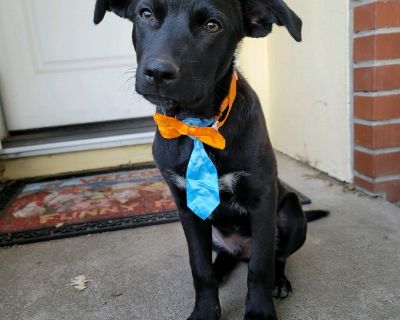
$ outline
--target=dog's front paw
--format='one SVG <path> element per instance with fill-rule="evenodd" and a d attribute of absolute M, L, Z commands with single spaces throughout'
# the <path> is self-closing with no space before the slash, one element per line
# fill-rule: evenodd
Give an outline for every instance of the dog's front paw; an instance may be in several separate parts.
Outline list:
<path fill-rule="evenodd" d="M 258 314 L 252 314 L 248 313 L 250 314 L 246 314 L 244 320 L 277 320 L 277 319 L 276 315 L 270 314 L 272 315 Z"/>
<path fill-rule="evenodd" d="M 219 320 L 221 315 L 221 309 L 219 305 L 219 304 L 209 307 L 204 306 L 196 307 L 190 316 L 187 320 Z"/>
<path fill-rule="evenodd" d="M 280 298 L 282 299 L 288 297 L 291 292 L 292 294 L 292 287 L 290 281 L 283 275 L 282 277 L 276 280 L 275 287 L 272 293 L 273 297 L 276 298 Z"/>
<path fill-rule="evenodd" d="M 273 302 L 271 296 L 267 297 L 261 294 L 252 295 L 248 295 L 246 300 L 246 310 L 244 320 L 277 320 L 277 318 Z"/>

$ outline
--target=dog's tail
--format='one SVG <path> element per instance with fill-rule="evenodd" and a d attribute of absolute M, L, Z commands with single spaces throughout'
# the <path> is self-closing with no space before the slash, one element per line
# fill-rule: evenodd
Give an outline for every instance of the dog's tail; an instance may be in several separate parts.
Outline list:
<path fill-rule="evenodd" d="M 305 211 L 305 215 L 307 220 L 307 222 L 309 222 L 323 218 L 329 215 L 329 211 L 321 210 L 312 210 L 308 211 Z"/>

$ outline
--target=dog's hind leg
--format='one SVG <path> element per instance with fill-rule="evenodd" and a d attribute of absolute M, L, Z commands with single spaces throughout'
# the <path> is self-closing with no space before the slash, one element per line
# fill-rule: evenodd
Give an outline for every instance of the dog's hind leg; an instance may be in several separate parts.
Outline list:
<path fill-rule="evenodd" d="M 277 223 L 278 227 L 276 243 L 275 264 L 275 287 L 273 291 L 273 296 L 276 298 L 286 298 L 292 291 L 292 287 L 290 282 L 285 275 L 285 271 L 286 261 L 288 257 L 302 246 L 306 238 L 307 225 L 307 221 L 302 209 L 301 205 L 297 197 L 294 193 L 285 193 L 279 202 Z"/>
<path fill-rule="evenodd" d="M 238 263 L 238 260 L 232 255 L 231 254 L 224 251 L 220 251 L 217 255 L 214 261 L 213 266 L 214 272 L 219 283 L 221 284 L 226 276 L 227 276 L 231 273 Z"/>
<path fill-rule="evenodd" d="M 286 263 L 286 259 L 284 258 L 280 258 L 276 257 L 275 262 L 275 284 L 274 289 L 272 294 L 274 298 L 280 298 L 282 299 L 287 297 L 292 291 L 292 287 L 290 282 L 287 278 L 284 271 L 285 269 Z"/>

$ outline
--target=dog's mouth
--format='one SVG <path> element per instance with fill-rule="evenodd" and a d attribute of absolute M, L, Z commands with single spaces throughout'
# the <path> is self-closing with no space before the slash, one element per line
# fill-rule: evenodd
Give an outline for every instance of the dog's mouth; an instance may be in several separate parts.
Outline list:
<path fill-rule="evenodd" d="M 184 108 L 187 109 L 194 109 L 197 107 L 196 106 L 200 105 L 204 98 L 202 97 L 195 97 L 194 99 L 188 100 L 178 100 L 174 98 L 159 95 L 151 94 L 142 94 L 144 98 L 145 98 L 149 101 L 157 106 L 164 108 L 167 111 L 171 110 Z"/>

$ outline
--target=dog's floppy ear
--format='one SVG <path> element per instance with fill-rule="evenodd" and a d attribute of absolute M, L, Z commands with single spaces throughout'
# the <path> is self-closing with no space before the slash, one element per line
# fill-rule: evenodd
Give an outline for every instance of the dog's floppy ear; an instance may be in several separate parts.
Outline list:
<path fill-rule="evenodd" d="M 96 24 L 100 23 L 103 19 L 107 11 L 111 11 L 118 15 L 119 16 L 124 18 L 128 18 L 129 17 L 130 5 L 134 2 L 131 0 L 97 0 L 96 2 L 94 14 L 94 23 Z"/>
<path fill-rule="evenodd" d="M 272 31 L 272 26 L 274 23 L 280 26 L 285 26 L 293 38 L 297 41 L 301 41 L 302 37 L 301 35 L 302 23 L 301 19 L 281 0 L 241 0 L 244 17 L 244 25 L 247 37 L 264 37 Z"/>

